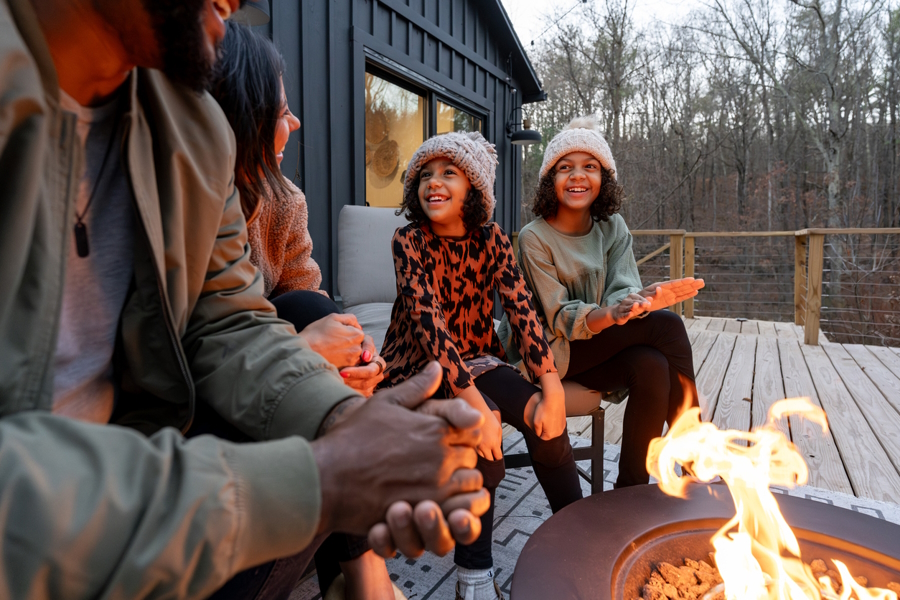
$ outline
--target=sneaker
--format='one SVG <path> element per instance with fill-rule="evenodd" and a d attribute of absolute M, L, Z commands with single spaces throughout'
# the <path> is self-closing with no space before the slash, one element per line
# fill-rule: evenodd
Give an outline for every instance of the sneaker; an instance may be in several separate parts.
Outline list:
<path fill-rule="evenodd" d="M 456 600 L 505 600 L 496 581 L 491 580 L 490 582 L 485 582 L 479 585 L 470 585 L 467 590 L 467 593 L 464 597 L 460 592 L 460 582 L 456 583 Z"/>

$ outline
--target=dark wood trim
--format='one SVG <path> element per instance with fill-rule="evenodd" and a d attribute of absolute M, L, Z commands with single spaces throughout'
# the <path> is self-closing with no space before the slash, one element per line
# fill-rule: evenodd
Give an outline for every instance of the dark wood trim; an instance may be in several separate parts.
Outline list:
<path fill-rule="evenodd" d="M 365 49 L 363 43 L 357 39 L 352 39 L 353 48 L 352 71 L 352 88 L 353 98 L 352 102 L 353 148 L 352 152 L 354 188 L 354 194 L 351 200 L 354 205 L 366 205 L 365 190 L 365 158 L 364 154 L 365 138 L 365 84 L 366 62 Z"/>
<path fill-rule="evenodd" d="M 376 0 L 381 4 L 403 17 L 437 40 L 445 44 L 454 51 L 498 78 L 505 81 L 510 75 L 465 45 L 465 41 L 457 39 L 430 20 L 419 14 L 405 4 L 396 0 Z"/>
<path fill-rule="evenodd" d="M 444 94 L 454 94 L 488 112 L 493 111 L 494 105 L 485 98 L 460 85 L 448 77 L 417 61 L 400 51 L 384 43 L 361 29 L 354 27 L 352 31 L 353 41 L 360 42 L 368 51 L 368 59 L 382 67 L 414 82 L 419 82 L 428 89 L 438 91 Z"/>

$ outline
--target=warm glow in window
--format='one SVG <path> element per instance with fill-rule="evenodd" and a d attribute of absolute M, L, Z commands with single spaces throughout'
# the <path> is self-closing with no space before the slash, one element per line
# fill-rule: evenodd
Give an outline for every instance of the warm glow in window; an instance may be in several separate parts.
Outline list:
<path fill-rule="evenodd" d="M 482 124 L 482 119 L 438 100 L 437 105 L 437 134 L 453 132 L 478 132 L 483 133 Z"/>
<path fill-rule="evenodd" d="M 425 139 L 427 109 L 426 98 L 371 74 L 366 73 L 365 153 L 366 171 L 366 201 L 370 206 L 397 207 L 402 202 L 403 182 L 409 159 Z"/>

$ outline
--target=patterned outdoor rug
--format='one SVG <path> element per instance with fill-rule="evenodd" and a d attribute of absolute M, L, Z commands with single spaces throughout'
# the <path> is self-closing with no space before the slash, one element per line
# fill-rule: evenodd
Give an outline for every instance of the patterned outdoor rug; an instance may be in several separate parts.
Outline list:
<path fill-rule="evenodd" d="M 551 514 L 546 498 L 531 469 L 507 469 L 506 477 L 497 490 L 493 539 L 493 551 L 496 578 L 505 596 L 509 595 L 515 563 L 529 537 Z M 418 559 L 407 559 L 401 556 L 388 561 L 387 565 L 393 581 L 410 599 L 455 600 L 456 574 L 452 554 L 442 558 L 427 553 Z M 774 491 L 830 504 L 900 524 L 900 506 L 864 499 L 820 489 L 807 487 L 790 490 L 773 488 Z M 619 447 L 606 443 L 604 451 L 604 490 L 611 490 L 618 473 Z M 312 575 L 302 582 L 292 595 L 291 600 L 321 600 L 316 577 Z M 521 452 L 525 445 L 521 434 L 515 434 L 504 440 L 504 453 Z M 589 445 L 591 441 L 570 435 L 574 447 Z M 585 496 L 589 495 L 589 485 L 582 479 L 582 486 Z M 581 464 L 589 472 L 589 462 Z"/>

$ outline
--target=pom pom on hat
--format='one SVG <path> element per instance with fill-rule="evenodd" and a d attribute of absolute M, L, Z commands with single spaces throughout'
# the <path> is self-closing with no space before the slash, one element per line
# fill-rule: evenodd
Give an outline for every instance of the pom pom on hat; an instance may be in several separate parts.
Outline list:
<path fill-rule="evenodd" d="M 556 164 L 565 155 L 575 152 L 585 152 L 595 157 L 605 169 L 610 171 L 614 179 L 617 179 L 615 162 L 608 144 L 600 131 L 599 119 L 592 115 L 574 118 L 567 126 L 550 141 L 546 148 L 539 176 L 543 178 Z"/>
<path fill-rule="evenodd" d="M 492 215 L 496 204 L 494 189 L 496 174 L 496 168 L 499 163 L 495 146 L 489 142 L 478 132 L 463 133 L 453 132 L 435 136 L 425 141 L 414 154 L 409 162 L 404 185 L 404 195 L 407 194 L 425 164 L 437 158 L 446 158 L 463 171 L 472 186 L 482 193 L 484 205 L 488 215 Z"/>

